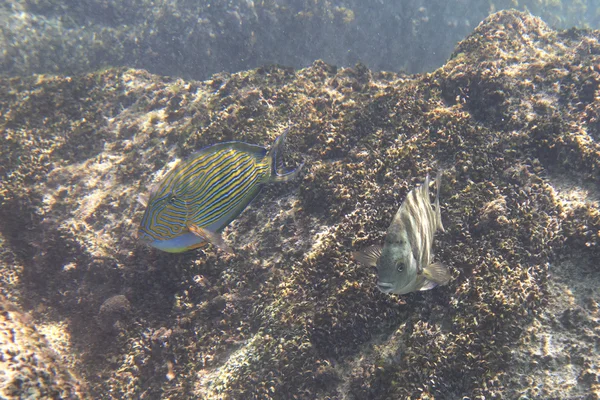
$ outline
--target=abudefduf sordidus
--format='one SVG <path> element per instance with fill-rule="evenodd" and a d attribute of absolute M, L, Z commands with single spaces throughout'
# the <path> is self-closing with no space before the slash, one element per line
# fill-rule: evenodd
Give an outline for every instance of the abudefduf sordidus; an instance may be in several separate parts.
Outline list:
<path fill-rule="evenodd" d="M 428 174 L 424 184 L 411 190 L 395 215 L 387 231 L 383 247 L 376 245 L 367 248 L 360 252 L 354 252 L 354 258 L 362 264 L 377 268 L 378 278 L 377 286 L 384 293 L 404 294 L 420 290 L 429 290 L 436 286 L 448 283 L 450 276 L 449 270 L 439 262 L 433 262 L 432 247 L 435 233 L 438 229 L 443 231 L 439 202 L 439 195 L 441 179 L 441 173 L 437 174 L 436 181 L 437 191 L 434 204 L 432 207 L 429 191 L 430 178 Z"/>
<path fill-rule="evenodd" d="M 293 171 L 279 173 L 283 169 L 281 158 L 287 131 L 276 139 L 270 151 L 260 146 L 239 142 L 228 142 L 216 144 L 203 149 L 169 171 L 161 181 L 150 192 L 146 200 L 140 197 L 140 202 L 147 206 L 138 231 L 139 238 L 146 243 L 158 249 L 168 252 L 182 252 L 201 247 L 209 243 L 231 253 L 231 249 L 219 234 L 229 223 L 237 217 L 258 194 L 263 184 L 270 181 L 284 182 L 293 179 L 298 175 L 302 165 Z"/>

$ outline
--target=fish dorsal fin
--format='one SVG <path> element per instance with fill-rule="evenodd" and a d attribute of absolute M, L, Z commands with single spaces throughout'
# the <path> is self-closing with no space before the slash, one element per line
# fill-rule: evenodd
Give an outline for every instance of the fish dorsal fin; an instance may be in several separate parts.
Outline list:
<path fill-rule="evenodd" d="M 380 256 L 381 258 L 382 246 L 378 245 L 373 245 L 366 248 L 361 251 L 353 252 L 352 254 L 354 259 L 362 265 L 370 267 L 375 267 Z"/>
<path fill-rule="evenodd" d="M 436 195 L 434 203 L 435 212 L 436 216 L 436 222 L 437 228 L 443 232 L 445 231 L 445 230 L 442 223 L 440 206 L 439 201 L 440 190 L 441 184 L 442 171 L 440 170 L 439 170 L 436 176 L 436 181 L 435 179 L 436 187 Z"/>
<path fill-rule="evenodd" d="M 430 182 L 431 182 L 429 174 L 427 174 L 426 177 L 425 182 L 423 183 L 421 188 L 422 192 L 423 198 L 428 199 L 429 202 L 430 200 L 429 195 L 430 191 L 429 193 Z"/>
<path fill-rule="evenodd" d="M 263 147 L 258 145 L 242 142 L 236 141 L 238 142 L 231 142 L 225 143 L 228 145 L 223 148 L 229 148 L 244 152 L 251 154 L 258 160 L 264 159 L 267 154 L 267 150 Z M 221 149 L 216 149 L 219 150 Z"/>
<path fill-rule="evenodd" d="M 186 162 L 193 159 L 201 157 L 208 154 L 212 154 L 229 149 L 232 149 L 248 153 L 258 160 L 262 160 L 266 156 L 267 152 L 266 148 L 258 145 L 245 143 L 240 141 L 229 141 L 215 144 L 205 147 L 195 152 L 186 159 Z"/>
<path fill-rule="evenodd" d="M 228 253 L 233 253 L 232 248 L 224 241 L 223 237 L 219 234 L 197 226 L 198 225 L 191 224 L 187 226 L 191 233 L 209 242 L 214 246 Z"/>
<path fill-rule="evenodd" d="M 450 272 L 447 267 L 439 262 L 434 262 L 429 265 L 423 270 L 423 274 L 426 279 L 434 282 L 440 285 L 444 285 L 448 283 L 451 277 Z"/>

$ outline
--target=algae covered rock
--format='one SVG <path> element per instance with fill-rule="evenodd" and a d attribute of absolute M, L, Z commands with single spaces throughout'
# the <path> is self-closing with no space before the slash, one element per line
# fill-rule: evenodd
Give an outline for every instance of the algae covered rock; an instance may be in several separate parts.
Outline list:
<path fill-rule="evenodd" d="M 412 76 L 373 72 L 363 66 L 337 68 L 319 61 L 302 70 L 273 66 L 232 74 L 218 74 L 203 82 L 161 77 L 138 69 L 111 69 L 73 77 L 45 76 L 0 79 L 1 108 L 0 135 L 2 268 L 19 278 L 2 291 L 11 293 L 38 318 L 65 322 L 91 393 L 110 398 L 377 398 L 491 398 L 579 396 L 597 389 L 598 356 L 586 349 L 598 340 L 598 294 L 593 261 L 600 256 L 600 220 L 597 201 L 600 153 L 597 115 L 598 31 L 553 31 L 539 19 L 517 12 L 493 14 L 459 45 L 447 64 L 430 74 Z M 174 256 L 144 247 L 134 236 L 144 209 L 135 200 L 179 160 L 208 144 L 235 139 L 266 146 L 288 126 L 287 163 L 307 162 L 298 181 L 267 187 L 250 207 L 223 232 L 234 253 L 228 255 L 211 248 Z M 401 297 L 385 295 L 376 290 L 374 273 L 352 261 L 351 252 L 381 241 L 393 215 L 409 190 L 439 169 L 444 170 L 440 199 L 445 233 L 436 235 L 435 257 L 452 269 L 450 285 Z M 570 365 L 578 380 L 566 385 L 551 379 L 554 368 Z M 568 359 L 542 341 L 551 335 L 575 356 Z M 548 382 L 543 388 L 521 377 L 529 374 Z M 570 298 L 563 293 L 571 287 L 578 293 Z"/>
<path fill-rule="evenodd" d="M 0 395 L 5 399 L 74 398 L 87 398 L 86 387 L 51 348 L 43 335 L 38 332 L 34 325 L 33 318 L 23 313 L 4 298 L 0 298 Z"/>

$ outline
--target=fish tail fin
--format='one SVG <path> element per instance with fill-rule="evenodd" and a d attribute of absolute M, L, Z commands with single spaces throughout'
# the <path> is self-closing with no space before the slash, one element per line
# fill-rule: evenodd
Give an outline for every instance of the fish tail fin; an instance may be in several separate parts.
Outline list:
<path fill-rule="evenodd" d="M 287 128 L 275 141 L 268 153 L 267 158 L 271 168 L 271 180 L 278 182 L 283 182 L 292 180 L 297 177 L 303 165 L 303 162 L 300 166 L 293 170 L 286 170 L 283 164 L 283 149 L 285 141 L 289 128 Z"/>
<path fill-rule="evenodd" d="M 439 198 L 441 183 L 442 171 L 438 170 L 435 181 L 436 183 L 436 195 L 434 204 L 436 216 L 436 222 L 438 229 L 444 232 L 445 230 L 442 223 L 440 206 L 439 202 Z"/>

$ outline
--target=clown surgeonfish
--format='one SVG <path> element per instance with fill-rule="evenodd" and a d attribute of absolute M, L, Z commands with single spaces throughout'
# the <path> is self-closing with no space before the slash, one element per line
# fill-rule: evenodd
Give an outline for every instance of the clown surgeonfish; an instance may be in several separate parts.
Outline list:
<path fill-rule="evenodd" d="M 377 287 L 384 293 L 403 294 L 421 290 L 428 290 L 438 285 L 447 284 L 450 279 L 450 273 L 447 267 L 438 262 L 433 262 L 432 248 L 435 232 L 439 230 L 444 231 L 442 223 L 439 202 L 439 195 L 441 180 L 441 173 L 438 173 L 435 181 L 438 191 L 432 208 L 429 189 L 430 181 L 429 174 L 423 185 L 410 191 L 395 215 L 388 229 L 383 246 L 376 245 L 368 247 L 362 251 L 354 253 L 354 258 L 362 264 L 368 266 L 376 267 L 378 275 Z"/>
<path fill-rule="evenodd" d="M 233 252 L 219 233 L 236 218 L 259 193 L 263 184 L 271 181 L 282 182 L 294 179 L 298 174 L 302 165 L 292 171 L 283 171 L 282 153 L 287 131 L 277 138 L 269 151 L 263 147 L 241 142 L 225 142 L 206 147 L 170 170 L 160 182 L 152 188 L 146 199 L 140 197 L 138 201 L 147 206 L 138 231 L 139 239 L 151 246 L 167 252 L 178 253 L 202 247 L 209 243 L 227 252 Z"/>

